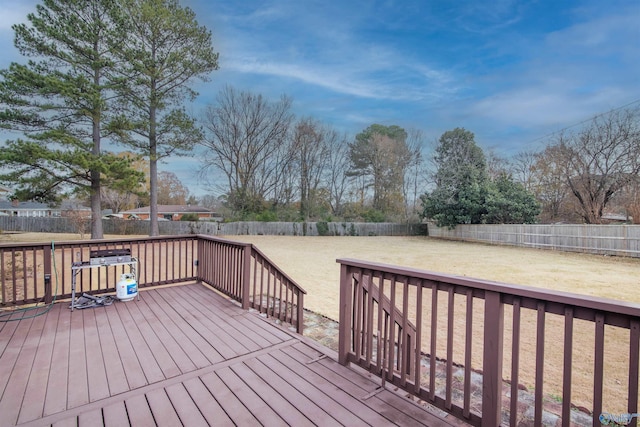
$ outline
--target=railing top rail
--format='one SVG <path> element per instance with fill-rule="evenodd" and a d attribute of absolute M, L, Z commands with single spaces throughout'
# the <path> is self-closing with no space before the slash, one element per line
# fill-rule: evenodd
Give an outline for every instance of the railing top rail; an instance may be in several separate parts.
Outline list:
<path fill-rule="evenodd" d="M 200 236 L 194 235 L 164 235 L 162 236 L 128 237 L 109 239 L 75 240 L 65 241 L 53 241 L 56 246 L 64 246 L 95 245 L 95 246 L 107 244 L 127 243 L 147 241 L 187 240 L 195 240 Z M 49 241 L 37 242 L 27 242 L 5 243 L 0 244 L 0 248 L 34 248 L 52 245 L 50 239 Z"/>
<path fill-rule="evenodd" d="M 348 266 L 402 276 L 412 277 L 430 281 L 458 285 L 480 290 L 512 295 L 518 297 L 535 299 L 573 306 L 578 306 L 604 312 L 640 317 L 640 304 L 605 298 L 552 290 L 521 285 L 517 285 L 447 274 L 407 267 L 403 267 L 385 264 L 345 258 L 335 260 L 339 263 Z"/>
<path fill-rule="evenodd" d="M 234 240 L 227 239 L 213 236 L 201 234 L 198 234 L 193 237 L 203 240 L 218 242 L 226 244 L 233 246 L 241 247 L 252 246 L 252 243 L 234 241 Z"/>
<path fill-rule="evenodd" d="M 281 275 L 297 289 L 303 294 L 307 293 L 296 281 L 289 276 L 283 271 L 278 268 L 276 264 L 272 261 L 261 251 L 252 244 L 252 251 L 257 254 L 261 257 L 267 262 L 279 271 Z"/>

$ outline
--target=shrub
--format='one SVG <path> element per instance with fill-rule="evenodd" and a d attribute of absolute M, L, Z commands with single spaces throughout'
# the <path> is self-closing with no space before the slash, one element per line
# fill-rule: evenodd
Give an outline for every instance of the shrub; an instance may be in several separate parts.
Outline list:
<path fill-rule="evenodd" d="M 318 233 L 319 236 L 325 236 L 329 235 L 329 227 L 327 222 L 325 221 L 321 221 L 316 223 L 316 226 Z"/>
<path fill-rule="evenodd" d="M 198 221 L 199 219 L 199 217 L 197 213 L 187 213 L 183 214 L 180 220 L 183 221 Z"/>

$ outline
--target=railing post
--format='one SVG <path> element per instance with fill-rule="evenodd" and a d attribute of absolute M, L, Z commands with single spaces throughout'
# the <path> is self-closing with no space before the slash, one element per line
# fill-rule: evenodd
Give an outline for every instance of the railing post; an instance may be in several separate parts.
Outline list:
<path fill-rule="evenodd" d="M 482 387 L 483 391 L 482 408 L 482 426 L 493 427 L 501 425 L 502 380 L 504 307 L 501 301 L 501 296 L 499 292 L 485 291 L 484 335 L 483 356 L 483 383 Z"/>
<path fill-rule="evenodd" d="M 243 252 L 242 275 L 241 283 L 242 287 L 241 289 L 242 295 L 242 308 L 247 311 L 250 307 L 250 285 L 251 281 L 250 270 L 251 262 L 252 246 L 253 245 L 249 244 L 244 247 Z"/>
<path fill-rule="evenodd" d="M 196 253 L 193 257 L 194 261 L 195 273 L 197 283 L 202 283 L 202 277 L 201 273 L 202 269 L 202 259 L 204 252 L 204 240 L 198 237 L 196 247 Z"/>
<path fill-rule="evenodd" d="M 297 333 L 303 336 L 304 328 L 304 293 L 299 291 L 297 293 Z"/>
<path fill-rule="evenodd" d="M 51 246 L 47 245 L 43 245 L 43 262 L 44 276 L 43 274 L 44 282 L 44 303 L 49 304 L 53 301 L 52 288 L 52 253 Z"/>
<path fill-rule="evenodd" d="M 351 322 L 352 316 L 351 286 L 352 282 L 348 273 L 348 268 L 345 264 L 341 264 L 340 281 L 340 291 L 339 324 L 339 334 L 338 355 L 339 363 L 343 365 L 348 365 L 348 355 L 350 347 L 352 326 Z"/>

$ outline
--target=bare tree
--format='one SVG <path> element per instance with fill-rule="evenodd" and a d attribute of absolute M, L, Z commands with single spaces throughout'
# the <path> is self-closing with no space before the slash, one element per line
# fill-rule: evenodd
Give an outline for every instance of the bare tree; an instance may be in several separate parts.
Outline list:
<path fill-rule="evenodd" d="M 407 145 L 407 134 L 405 130 L 397 126 L 386 126 L 374 124 L 355 136 L 355 140 L 350 146 L 350 156 L 352 167 L 349 174 L 353 176 L 359 176 L 367 179 L 362 183 L 373 189 L 373 208 L 386 213 L 394 213 L 402 211 L 404 205 L 403 192 L 403 185 L 406 171 L 414 155 Z"/>
<path fill-rule="evenodd" d="M 510 168 L 511 174 L 515 180 L 523 185 L 527 191 L 533 191 L 534 172 L 534 168 L 536 164 L 538 156 L 538 153 L 531 151 L 522 151 L 515 155 L 510 163 Z"/>
<path fill-rule="evenodd" d="M 329 204 L 333 215 L 343 216 L 344 211 L 344 207 L 346 195 L 349 187 L 350 181 L 348 174 L 350 166 L 349 150 L 348 139 L 346 135 L 341 137 L 335 134 L 329 142 L 329 148 L 328 161 L 331 166 L 325 172 L 326 175 L 323 180 L 328 190 Z"/>
<path fill-rule="evenodd" d="M 112 210 L 113 213 L 118 213 L 124 210 L 134 207 L 135 202 L 138 196 L 132 192 L 124 192 L 109 188 L 103 187 L 102 186 L 101 191 L 102 196 L 101 196 L 103 204 L 107 207 Z"/>
<path fill-rule="evenodd" d="M 304 118 L 297 122 L 293 135 L 293 145 L 299 177 L 300 214 L 302 218 L 309 219 L 321 203 L 320 190 L 326 170 L 332 167 L 330 160 L 331 150 L 338 138 L 337 132 L 310 118 Z"/>
<path fill-rule="evenodd" d="M 600 224 L 603 213 L 613 196 L 638 177 L 640 170 L 640 109 L 614 111 L 608 114 L 595 117 L 588 126 L 575 134 L 561 134 L 554 145 L 562 157 L 564 177 L 580 208 L 580 214 L 585 222 L 591 224 Z"/>
<path fill-rule="evenodd" d="M 158 172 L 158 196 L 157 200 L 159 205 L 182 205 L 186 204 L 189 197 L 189 191 L 178 178 L 175 173 L 167 171 Z"/>
<path fill-rule="evenodd" d="M 422 181 L 421 177 L 424 173 L 424 166 L 422 152 L 424 141 L 424 137 L 422 131 L 416 129 L 412 129 L 408 131 L 406 143 L 408 150 L 412 155 L 406 167 L 403 179 L 402 190 L 403 188 L 403 197 L 405 201 L 405 219 L 409 220 L 413 215 L 418 213 L 418 208 L 419 196 L 424 190 L 419 186 Z"/>
<path fill-rule="evenodd" d="M 487 174 L 490 180 L 495 180 L 502 176 L 506 174 L 509 175 L 509 170 L 511 166 L 509 159 L 506 158 L 497 153 L 493 147 L 483 151 L 485 152 Z"/>
<path fill-rule="evenodd" d="M 85 234 L 90 223 L 94 222 L 91 217 L 91 216 L 82 211 L 71 208 L 64 211 L 63 214 L 64 217 L 68 218 L 74 230 L 79 234 L 81 239 L 84 239 Z"/>
<path fill-rule="evenodd" d="M 226 87 L 218 94 L 216 106 L 208 106 L 205 113 L 204 124 L 207 134 L 202 144 L 206 148 L 201 172 L 204 176 L 213 169 L 221 171 L 227 180 L 227 200 L 232 210 L 236 213 L 256 212 L 268 197 L 274 197 L 281 175 L 288 166 L 290 154 L 287 150 L 289 128 L 292 120 L 291 100 L 284 95 L 278 102 L 270 102 L 259 95 L 246 92 L 239 92 L 230 87 Z"/>
<path fill-rule="evenodd" d="M 534 163 L 530 166 L 529 189 L 535 194 L 537 199 L 541 204 L 541 210 L 540 219 L 544 222 L 556 222 L 562 220 L 572 220 L 571 205 L 568 200 L 570 193 L 565 177 L 564 167 L 565 163 L 564 157 L 561 150 L 556 146 L 548 146 L 544 151 L 535 155 Z M 526 163 L 520 163 L 521 167 Z"/>
<path fill-rule="evenodd" d="M 628 219 L 632 219 L 634 224 L 640 224 L 640 176 L 638 176 L 627 185 L 623 190 L 620 198 L 626 212 Z"/>

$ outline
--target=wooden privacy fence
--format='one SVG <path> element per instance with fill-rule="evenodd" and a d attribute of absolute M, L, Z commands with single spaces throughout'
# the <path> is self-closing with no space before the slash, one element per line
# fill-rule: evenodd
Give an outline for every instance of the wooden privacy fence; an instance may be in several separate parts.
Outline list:
<path fill-rule="evenodd" d="M 158 223 L 160 234 L 166 235 L 195 235 L 200 234 L 216 236 L 245 235 L 279 235 L 302 236 L 400 236 L 424 234 L 425 226 L 421 224 L 393 223 L 325 222 L 275 222 L 247 221 L 223 223 L 204 221 L 161 221 Z M 0 230 L 26 232 L 79 233 L 79 226 L 68 218 L 0 216 Z M 149 235 L 149 221 L 128 220 L 120 219 L 102 219 L 104 234 L 127 235 Z M 80 227 L 87 235 L 90 230 L 88 221 Z"/>
<path fill-rule="evenodd" d="M 499 224 L 459 225 L 454 229 L 443 228 L 429 223 L 428 232 L 430 237 L 479 242 L 575 252 L 634 257 L 640 257 L 640 225 L 598 225 L 576 224 L 555 224 L 551 225 L 535 224 Z"/>
<path fill-rule="evenodd" d="M 138 261 L 136 276 L 139 288 L 192 281 L 202 281 L 242 303 L 244 308 L 254 308 L 262 313 L 293 325 L 300 334 L 303 328 L 303 296 L 305 291 L 251 244 L 239 243 L 202 235 L 188 235 L 122 239 L 66 242 L 0 244 L 0 307 L 8 307 L 39 303 L 49 304 L 55 300 L 70 298 L 72 293 L 72 264 L 89 260 L 91 251 L 113 249 L 128 249 Z M 120 265 L 80 270 L 76 277 L 76 294 L 115 292 L 117 283 L 122 273 L 129 273 L 127 267 Z"/>
<path fill-rule="evenodd" d="M 338 259 L 341 265 L 340 282 L 339 359 L 342 364 L 354 363 L 400 388 L 472 424 L 493 427 L 503 424 L 515 426 L 528 416 L 535 425 L 542 425 L 550 402 L 558 406 L 555 417 L 568 427 L 576 416 L 586 417 L 595 427 L 600 425 L 599 414 L 633 414 L 638 412 L 640 305 L 519 286 L 504 284 L 348 259 Z"/>

